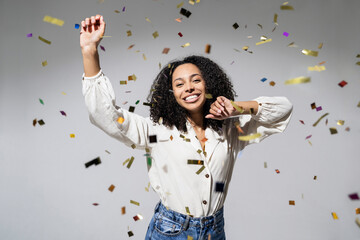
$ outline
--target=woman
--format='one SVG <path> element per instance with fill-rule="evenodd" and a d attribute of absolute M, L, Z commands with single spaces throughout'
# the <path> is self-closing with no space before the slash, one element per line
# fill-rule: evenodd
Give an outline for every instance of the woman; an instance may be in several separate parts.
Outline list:
<path fill-rule="evenodd" d="M 204 239 L 225 240 L 223 211 L 223 207 L 237 154 L 248 144 L 259 142 L 269 135 L 283 131 L 289 122 L 292 109 L 291 103 L 285 97 L 260 97 L 252 101 L 234 102 L 234 93 L 231 82 L 221 68 L 209 59 L 198 56 L 191 56 L 179 61 L 175 61 L 164 67 L 155 80 L 149 95 L 150 107 L 150 118 L 144 118 L 115 105 L 115 95 L 109 80 L 100 69 L 97 47 L 105 31 L 105 23 L 102 16 L 98 15 L 82 21 L 80 40 L 84 64 L 83 91 L 91 122 L 113 137 L 127 145 L 146 150 L 151 156 L 151 160 L 148 164 L 149 179 L 154 190 L 159 194 L 160 198 L 148 228 L 146 239 Z M 249 139 L 239 138 L 239 136 L 254 136 Z"/>

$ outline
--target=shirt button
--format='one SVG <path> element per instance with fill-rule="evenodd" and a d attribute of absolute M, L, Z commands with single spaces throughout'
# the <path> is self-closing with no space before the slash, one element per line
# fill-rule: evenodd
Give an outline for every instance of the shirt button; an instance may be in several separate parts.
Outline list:
<path fill-rule="evenodd" d="M 208 178 L 209 178 L 209 174 L 206 174 L 205 177 Z"/>
<path fill-rule="evenodd" d="M 207 201 L 205 200 L 203 200 L 203 204 L 206 205 L 207 203 Z"/>

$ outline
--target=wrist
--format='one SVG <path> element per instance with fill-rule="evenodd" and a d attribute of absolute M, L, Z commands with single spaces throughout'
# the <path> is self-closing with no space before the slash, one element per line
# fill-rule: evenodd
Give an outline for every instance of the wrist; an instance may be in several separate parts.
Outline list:
<path fill-rule="evenodd" d="M 82 54 L 84 57 L 88 57 L 89 55 L 89 57 L 94 56 L 98 54 L 97 47 L 96 45 L 90 45 L 92 46 L 87 46 L 81 47 L 81 50 Z"/>

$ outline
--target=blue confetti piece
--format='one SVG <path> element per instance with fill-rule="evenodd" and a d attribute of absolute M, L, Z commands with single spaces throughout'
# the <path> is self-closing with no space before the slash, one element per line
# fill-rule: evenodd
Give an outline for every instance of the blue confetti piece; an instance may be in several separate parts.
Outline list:
<path fill-rule="evenodd" d="M 268 79 L 266 78 L 262 78 L 261 81 L 264 82 Z"/>
<path fill-rule="evenodd" d="M 80 25 L 79 24 L 75 24 L 75 29 L 79 29 Z"/>

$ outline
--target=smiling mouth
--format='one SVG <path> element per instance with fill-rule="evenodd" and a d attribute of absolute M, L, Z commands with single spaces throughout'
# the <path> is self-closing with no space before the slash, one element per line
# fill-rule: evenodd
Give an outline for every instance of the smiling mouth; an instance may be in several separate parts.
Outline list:
<path fill-rule="evenodd" d="M 194 102 L 198 100 L 200 96 L 200 94 L 195 94 L 190 96 L 189 96 L 185 98 L 184 99 L 185 102 L 190 102 L 188 103 Z"/>

